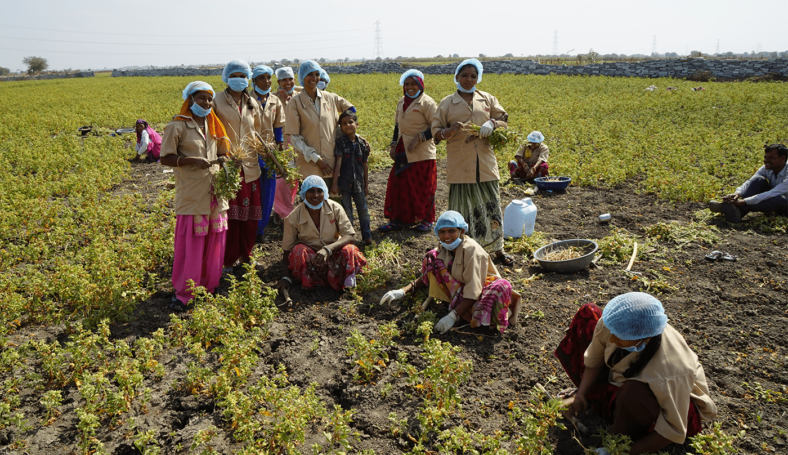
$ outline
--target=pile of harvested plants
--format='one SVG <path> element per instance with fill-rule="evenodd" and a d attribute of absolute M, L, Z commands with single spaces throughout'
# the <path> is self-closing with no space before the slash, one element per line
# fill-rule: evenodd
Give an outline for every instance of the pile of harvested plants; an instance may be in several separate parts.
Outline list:
<path fill-rule="evenodd" d="M 564 248 L 559 248 L 551 250 L 544 254 L 542 260 L 554 262 L 561 261 L 565 261 L 580 258 L 584 254 L 580 248 L 576 247 L 568 247 Z"/>
<path fill-rule="evenodd" d="M 300 177 L 300 171 L 298 167 L 289 167 L 288 164 L 294 153 L 292 146 L 282 151 L 278 150 L 276 144 L 264 140 L 259 134 L 255 132 L 254 137 L 250 136 L 245 137 L 243 141 L 245 147 L 246 147 L 263 159 L 267 167 L 275 171 L 278 178 L 284 178 L 292 187 L 297 184 Z"/>
<path fill-rule="evenodd" d="M 218 159 L 211 164 L 220 164 L 220 170 L 213 175 L 213 194 L 218 198 L 229 200 L 234 199 L 241 188 L 242 182 L 241 170 L 242 164 L 242 160 L 250 158 L 254 156 L 253 152 L 239 145 L 231 145 L 226 156 Z"/>
<path fill-rule="evenodd" d="M 519 132 L 515 130 L 507 128 L 496 128 L 487 138 L 489 142 L 495 150 L 501 150 L 511 143 L 516 144 L 519 138 Z M 460 131 L 466 134 L 469 139 L 472 138 L 479 137 L 480 126 L 469 122 L 461 124 L 463 125 Z"/>

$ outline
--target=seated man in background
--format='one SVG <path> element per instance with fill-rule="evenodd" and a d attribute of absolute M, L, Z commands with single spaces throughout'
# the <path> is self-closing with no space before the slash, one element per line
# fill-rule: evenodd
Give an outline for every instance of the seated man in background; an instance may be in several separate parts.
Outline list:
<path fill-rule="evenodd" d="M 786 163 L 788 156 L 788 148 L 781 144 L 772 144 L 765 147 L 764 164 L 756 173 L 732 194 L 724 196 L 722 202 L 714 201 L 709 201 L 709 209 L 713 212 L 724 214 L 727 221 L 737 223 L 742 222 L 742 217 L 751 211 L 758 212 L 772 212 L 788 217 L 788 167 Z"/>

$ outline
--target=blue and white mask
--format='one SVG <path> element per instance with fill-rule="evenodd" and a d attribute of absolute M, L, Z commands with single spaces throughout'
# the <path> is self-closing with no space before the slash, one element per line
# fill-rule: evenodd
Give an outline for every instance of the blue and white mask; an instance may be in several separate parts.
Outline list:
<path fill-rule="evenodd" d="M 453 241 L 453 242 L 449 244 L 445 243 L 442 241 L 440 241 L 440 244 L 446 249 L 450 251 L 454 251 L 461 243 L 463 239 L 459 237 Z"/>
<path fill-rule="evenodd" d="M 245 91 L 248 86 L 248 80 L 245 78 L 238 78 L 234 77 L 228 79 L 228 84 L 231 89 L 236 92 L 240 92 Z"/>

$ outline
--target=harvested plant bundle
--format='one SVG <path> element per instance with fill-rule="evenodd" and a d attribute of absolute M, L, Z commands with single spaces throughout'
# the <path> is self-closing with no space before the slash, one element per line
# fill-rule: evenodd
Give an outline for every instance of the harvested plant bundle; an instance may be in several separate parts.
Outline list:
<path fill-rule="evenodd" d="M 246 147 L 263 159 L 269 169 L 274 169 L 278 176 L 284 178 L 292 187 L 300 178 L 300 171 L 298 167 L 289 167 L 288 164 L 294 152 L 292 145 L 283 151 L 279 151 L 275 144 L 264 141 L 260 135 L 255 132 L 255 137 L 249 136 L 244 138 L 243 142 Z"/>
<path fill-rule="evenodd" d="M 552 250 L 546 253 L 542 259 L 546 261 L 556 262 L 557 261 L 565 261 L 580 258 L 583 254 L 580 248 L 574 247 L 568 247 L 566 248 L 560 248 Z"/>
<path fill-rule="evenodd" d="M 515 130 L 507 128 L 496 128 L 487 138 L 490 144 L 497 150 L 501 150 L 511 142 L 516 143 L 519 137 L 519 132 Z M 474 137 L 479 137 L 480 126 L 469 122 L 461 124 L 464 126 L 459 130 L 466 134 L 469 138 Z"/>
<path fill-rule="evenodd" d="M 213 177 L 213 194 L 219 199 L 231 200 L 235 198 L 242 185 L 242 177 L 240 172 L 241 164 L 233 160 L 228 160 L 220 164 L 220 169 Z"/>

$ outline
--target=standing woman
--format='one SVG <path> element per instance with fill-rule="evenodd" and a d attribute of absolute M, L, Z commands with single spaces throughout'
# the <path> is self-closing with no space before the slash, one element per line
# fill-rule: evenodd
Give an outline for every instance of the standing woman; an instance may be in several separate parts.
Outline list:
<path fill-rule="evenodd" d="M 404 93 L 396 108 L 396 121 L 389 155 L 394 161 L 387 185 L 384 209 L 384 216 L 391 221 L 378 229 L 383 232 L 402 229 L 404 225 L 414 225 L 415 230 L 429 233 L 435 220 L 435 194 L 437 187 L 436 147 L 432 137 L 431 126 L 438 107 L 436 102 L 424 92 L 424 75 L 420 71 L 412 69 L 404 72 L 399 81 Z"/>
<path fill-rule="evenodd" d="M 173 309 L 182 311 L 193 297 L 187 282 L 193 279 L 195 286 L 204 286 L 209 292 L 213 292 L 218 285 L 221 277 L 227 227 L 227 201 L 215 197 L 212 193 L 213 175 L 220 170 L 218 165 L 210 163 L 226 152 L 226 144 L 220 145 L 227 139 L 223 124 L 212 111 L 214 91 L 210 85 L 200 80 L 189 84 L 183 91 L 184 102 L 180 112 L 165 128 L 161 148 L 161 165 L 175 167 L 176 186 L 175 207 L 176 219 L 172 281 L 176 292 L 172 304 Z"/>
<path fill-rule="evenodd" d="M 499 189 L 499 173 L 495 154 L 487 138 L 495 128 L 506 128 L 508 116 L 496 97 L 476 89 L 476 84 L 482 80 L 483 65 L 474 57 L 460 63 L 455 72 L 456 92 L 441 101 L 431 124 L 434 140 L 447 140 L 447 178 L 450 188 L 448 209 L 458 211 L 469 224 L 468 234 L 472 237 L 488 252 L 495 253 L 496 260 L 506 265 L 513 264 L 514 258 L 503 251 L 504 244 Z M 470 137 L 461 131 L 462 124 L 467 122 L 480 126 L 479 137 Z"/>
<path fill-rule="evenodd" d="M 271 95 L 273 69 L 265 65 L 260 65 L 253 68 L 252 77 L 256 99 L 261 108 L 261 127 L 260 134 L 266 142 L 275 143 L 279 151 L 284 150 L 283 128 L 285 123 L 285 115 L 283 106 L 278 97 Z M 261 169 L 260 186 L 262 216 L 257 229 L 257 239 L 260 244 L 264 230 L 268 223 L 274 203 L 276 187 L 276 177 L 274 169 L 269 169 L 262 158 L 258 158 L 258 162 Z M 280 163 L 286 166 L 288 163 Z"/>
<path fill-rule="evenodd" d="M 261 173 L 257 158 L 254 156 L 243 160 L 241 187 L 235 198 L 229 202 L 229 222 L 224 262 L 226 273 L 239 259 L 243 262 L 248 262 L 255 243 L 258 225 L 262 217 L 261 196 L 258 186 Z M 233 147 L 242 147 L 242 140 L 248 136 L 253 137 L 254 131 L 260 131 L 261 123 L 261 113 L 258 103 L 246 92 L 252 73 L 251 68 L 245 61 L 233 60 L 227 64 L 222 73 L 222 79 L 228 86 L 224 91 L 217 94 L 214 100 L 214 110 L 226 129 L 230 141 Z"/>
<path fill-rule="evenodd" d="M 312 175 L 317 175 L 325 178 L 327 188 L 331 187 L 334 164 L 335 164 L 334 149 L 339 115 L 349 109 L 355 113 L 353 105 L 343 98 L 333 93 L 321 91 L 317 85 L 320 80 L 320 66 L 311 59 L 302 63 L 299 69 L 299 82 L 305 89 L 289 102 L 286 109 L 287 117 L 285 132 L 289 137 L 296 151 L 296 163 L 299 167 L 302 179 Z"/>
<path fill-rule="evenodd" d="M 276 190 L 274 200 L 274 209 L 275 215 L 282 219 L 286 218 L 294 209 L 294 201 L 298 190 L 297 185 L 293 184 L 282 179 L 277 179 L 276 184 Z M 276 70 L 277 83 L 279 87 L 276 93 L 277 97 L 285 109 L 292 97 L 296 95 L 302 91 L 303 87 L 295 86 L 294 75 L 293 71 L 291 67 L 283 67 Z M 288 166 L 295 167 L 295 157 L 292 158 Z M 286 136 L 285 141 L 285 146 L 290 145 L 290 140 Z"/>

